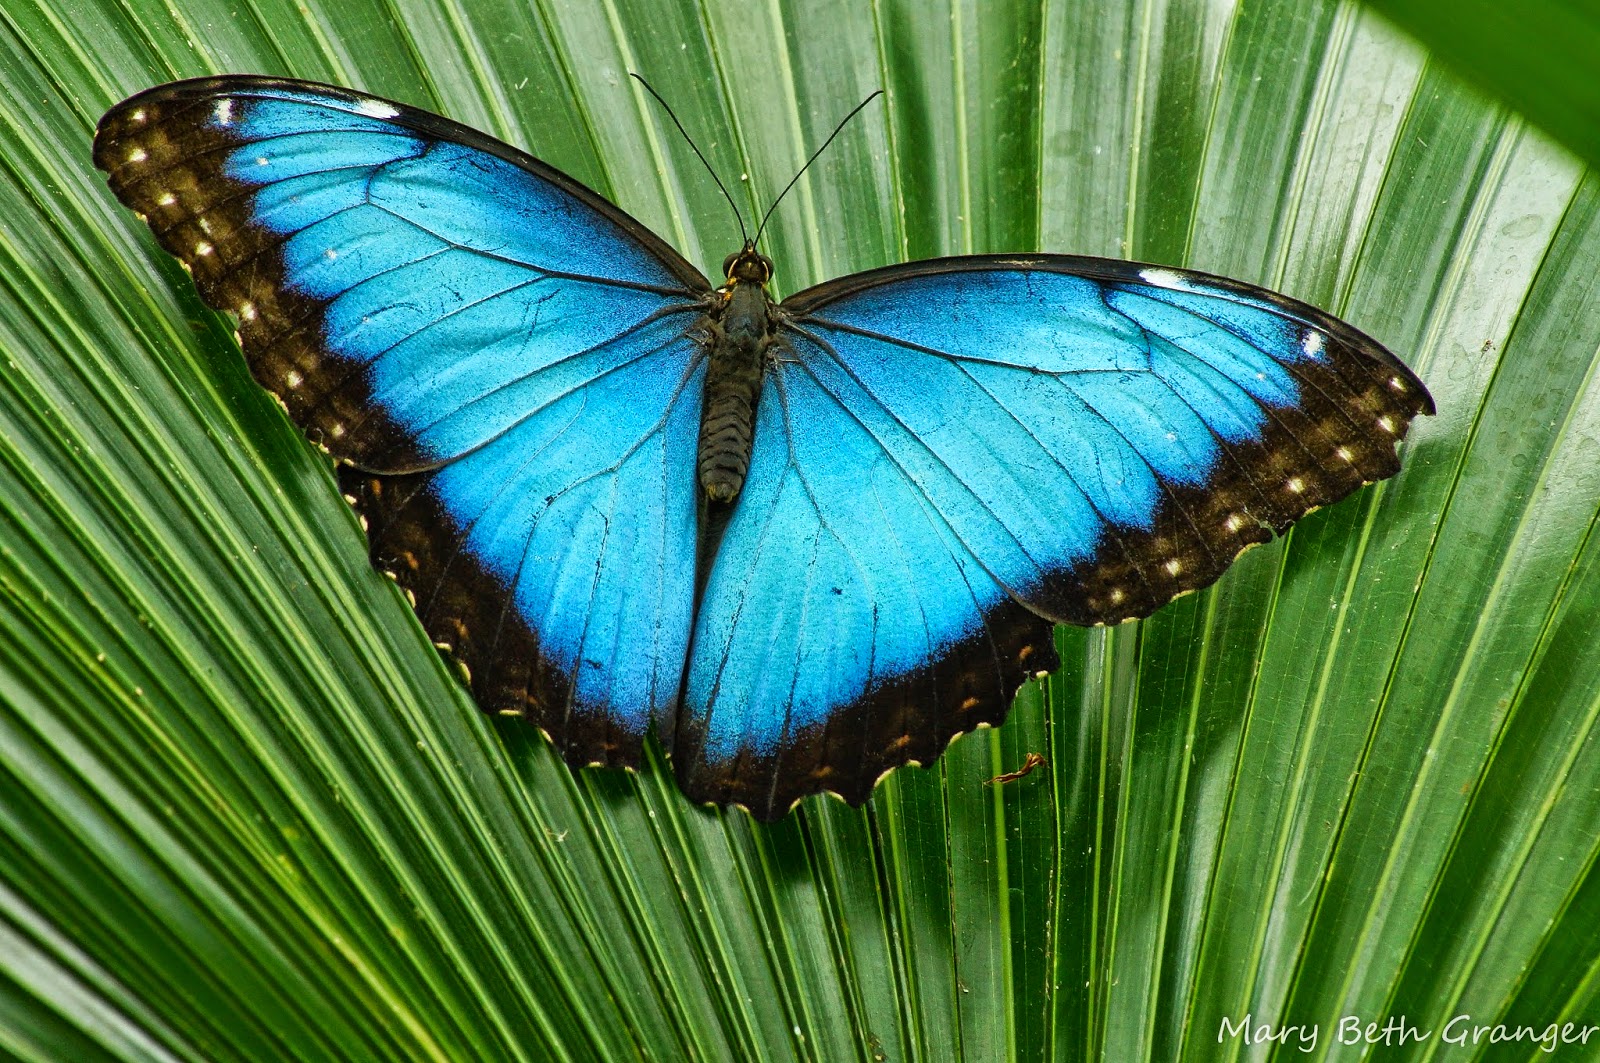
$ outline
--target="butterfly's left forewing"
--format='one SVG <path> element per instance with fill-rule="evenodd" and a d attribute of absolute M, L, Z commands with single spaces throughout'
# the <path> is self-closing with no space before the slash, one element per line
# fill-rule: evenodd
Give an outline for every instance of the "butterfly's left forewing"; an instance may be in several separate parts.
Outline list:
<path fill-rule="evenodd" d="M 1240 552 L 1313 509 L 1398 470 L 1395 447 L 1413 416 L 1433 409 L 1422 383 L 1378 345 L 1327 314 L 1256 288 L 1192 273 L 1098 260 L 1040 256 L 941 260 L 857 275 L 801 293 L 784 304 L 786 345 L 767 370 L 749 476 L 709 577 L 694 636 L 676 756 L 680 780 L 693 797 L 744 804 L 763 819 L 781 815 L 799 796 L 827 789 L 859 802 L 883 772 L 909 760 L 930 761 L 955 734 L 1002 719 L 1023 679 L 1055 667 L 1052 622 L 1109 623 L 1147 615 L 1178 594 L 1212 583 Z"/>
<path fill-rule="evenodd" d="M 342 465 L 341 484 L 366 518 L 374 561 L 408 590 L 429 634 L 463 664 L 483 708 L 523 714 L 551 734 L 570 762 L 636 763 L 645 726 L 653 715 L 669 739 L 692 610 L 695 541 L 693 464 L 703 370 L 695 336 L 708 284 L 672 250 L 595 194 L 505 144 L 439 117 L 329 86 L 251 77 L 223 77 L 163 86 L 118 105 L 101 122 L 94 153 L 118 197 L 144 215 L 162 245 L 185 262 L 206 302 L 237 315 L 242 347 L 257 378 Z"/>

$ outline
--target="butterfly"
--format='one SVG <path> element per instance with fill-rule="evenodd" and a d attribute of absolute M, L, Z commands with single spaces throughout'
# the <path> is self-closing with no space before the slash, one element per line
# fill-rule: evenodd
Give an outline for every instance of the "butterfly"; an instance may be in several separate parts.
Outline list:
<path fill-rule="evenodd" d="M 774 264 L 749 240 L 725 261 L 719 286 L 616 205 L 522 151 L 440 116 L 338 87 L 249 75 L 159 85 L 114 107 L 100 121 L 93 152 L 113 191 L 188 268 L 203 300 L 237 318 L 239 343 L 255 377 L 336 461 L 339 486 L 363 518 L 374 564 L 399 582 L 432 640 L 458 663 L 480 707 L 525 718 L 545 733 L 570 765 L 636 765 L 652 729 L 692 800 L 744 806 L 760 821 L 780 818 L 803 796 L 828 790 L 858 805 L 892 767 L 935 759 L 955 735 L 1002 721 L 1022 683 L 1057 668 L 1053 624 L 1118 624 L 1216 580 L 1241 551 L 1399 467 L 1396 448 L 1414 417 L 1434 410 L 1423 382 L 1374 340 L 1319 309 L 1254 286 L 1182 269 L 1050 254 L 981 255 L 905 263 L 832 280 L 774 303 L 766 289 Z"/>

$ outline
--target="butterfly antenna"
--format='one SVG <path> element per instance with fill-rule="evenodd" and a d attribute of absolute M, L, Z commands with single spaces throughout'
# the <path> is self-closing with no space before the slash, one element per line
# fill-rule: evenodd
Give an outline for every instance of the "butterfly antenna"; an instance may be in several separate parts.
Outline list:
<path fill-rule="evenodd" d="M 709 162 L 690 136 L 683 125 L 664 98 L 639 74 L 630 72 L 630 76 L 637 80 L 650 94 L 666 112 L 680 133 L 710 174 L 734 212 L 741 231 L 741 237 L 747 245 L 751 243 L 742 215 L 733 199 Z"/>
<path fill-rule="evenodd" d="M 883 94 L 883 89 L 874 91 L 844 117 L 832 133 L 810 157 L 771 205 L 763 216 L 754 241 L 758 243 L 768 221 L 778 205 L 808 169 L 842 131 L 847 124 L 872 101 Z"/>

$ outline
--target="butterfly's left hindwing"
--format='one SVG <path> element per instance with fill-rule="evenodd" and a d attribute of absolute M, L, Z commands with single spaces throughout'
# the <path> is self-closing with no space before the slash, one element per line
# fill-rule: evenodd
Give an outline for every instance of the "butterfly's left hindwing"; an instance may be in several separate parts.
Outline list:
<path fill-rule="evenodd" d="M 890 450 L 910 456 L 920 445 L 902 427 L 891 424 L 837 366 L 810 362 L 810 351 L 771 367 L 759 406 L 752 466 L 713 566 L 697 623 L 674 760 L 680 783 L 695 799 L 740 803 L 761 819 L 779 818 L 801 796 L 827 789 L 859 804 L 884 772 L 907 761 L 932 762 L 953 736 L 999 718 L 1028 677 L 1058 667 L 1050 622 L 1012 600 L 987 572 L 977 549 Z"/>
<path fill-rule="evenodd" d="M 597 195 L 514 149 L 442 118 L 333 87 L 249 77 L 223 77 L 164 86 L 128 100 L 104 116 L 94 154 L 118 197 L 145 217 L 161 244 L 186 264 L 207 303 L 237 315 L 241 345 L 258 380 L 280 398 L 309 435 L 342 461 L 341 485 L 367 518 L 374 561 L 407 589 L 430 635 L 464 664 L 483 708 L 522 714 L 550 733 L 570 762 L 636 763 L 645 723 L 654 715 L 669 740 L 692 611 L 695 522 L 693 460 L 703 371 L 695 331 L 709 285 L 674 252 Z"/>
<path fill-rule="evenodd" d="M 909 760 L 930 761 L 954 734 L 1003 719 L 1023 678 L 1055 667 L 1051 623 L 1103 624 L 1147 615 L 1179 594 L 1211 584 L 1240 552 L 1303 515 L 1399 468 L 1394 448 L 1415 415 L 1433 408 L 1423 384 L 1375 342 L 1314 308 L 1249 286 L 1192 273 L 1098 260 L 1037 256 L 951 259 L 848 277 L 795 296 L 783 305 L 785 347 L 770 366 L 760 402 L 753 465 L 712 569 L 697 622 L 676 751 L 680 782 L 696 798 L 744 803 L 763 819 L 782 815 L 799 796 L 826 789 L 860 801 L 883 771 Z"/>

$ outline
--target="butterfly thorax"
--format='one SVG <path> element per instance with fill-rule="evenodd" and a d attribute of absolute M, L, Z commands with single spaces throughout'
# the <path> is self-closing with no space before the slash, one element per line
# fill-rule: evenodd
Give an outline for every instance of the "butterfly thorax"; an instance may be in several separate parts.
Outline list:
<path fill-rule="evenodd" d="M 717 502 L 731 502 L 742 488 L 749 466 L 756 410 L 767 350 L 774 337 L 773 303 L 764 285 L 771 277 L 771 261 L 748 244 L 723 264 L 728 283 L 718 294 L 718 301 L 708 313 L 705 343 L 708 363 L 703 397 L 697 468 L 700 484 L 708 496 Z"/>

